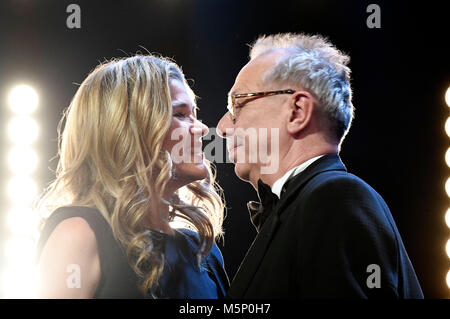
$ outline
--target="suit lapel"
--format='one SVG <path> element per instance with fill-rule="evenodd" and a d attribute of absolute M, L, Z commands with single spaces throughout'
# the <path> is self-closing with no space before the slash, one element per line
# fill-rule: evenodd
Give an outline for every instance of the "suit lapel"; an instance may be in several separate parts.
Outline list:
<path fill-rule="evenodd" d="M 288 181 L 285 193 L 281 197 L 279 202 L 277 206 L 279 212 L 283 212 L 284 207 L 292 202 L 292 198 L 298 196 L 300 191 L 304 187 L 307 182 L 317 175 L 324 172 L 329 171 L 335 171 L 337 170 L 346 171 L 346 167 L 344 165 L 341 161 L 339 155 L 335 154 L 328 154 L 314 162 L 309 166 L 302 172 Z"/>
<path fill-rule="evenodd" d="M 304 171 L 293 178 L 289 183 L 287 189 L 266 221 L 250 247 L 234 278 L 227 296 L 231 298 L 243 298 L 256 273 L 277 228 L 279 223 L 279 216 L 283 211 L 284 207 L 292 201 L 292 197 L 297 196 L 300 189 L 312 178 L 321 172 L 333 170 L 346 170 L 337 154 L 327 154 L 309 166 Z"/>
<path fill-rule="evenodd" d="M 269 244 L 278 225 L 279 220 L 278 215 L 273 212 L 266 221 L 258 234 L 252 244 L 239 268 L 228 293 L 228 297 L 235 298 L 242 298 L 244 295 L 256 272 L 262 259 L 266 253 L 268 244 Z"/>

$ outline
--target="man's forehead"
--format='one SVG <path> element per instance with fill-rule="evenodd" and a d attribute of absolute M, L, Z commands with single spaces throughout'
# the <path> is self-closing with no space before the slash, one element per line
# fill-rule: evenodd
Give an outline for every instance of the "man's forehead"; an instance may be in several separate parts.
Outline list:
<path fill-rule="evenodd" d="M 254 90 L 259 88 L 261 83 L 261 79 L 263 75 L 267 70 L 267 68 L 265 68 L 259 63 L 254 63 L 254 61 L 250 61 L 241 69 L 236 78 L 236 80 L 230 92 L 231 94 L 238 93 L 248 93 Z"/>
<path fill-rule="evenodd" d="M 284 50 L 275 50 L 265 54 L 261 55 L 250 61 L 242 68 L 237 77 L 235 83 L 230 91 L 230 94 L 239 93 L 243 93 L 237 91 L 247 90 L 251 90 L 260 89 L 262 86 L 263 75 L 268 71 L 285 55 L 286 51 Z M 246 91 L 245 93 L 250 93 Z"/>

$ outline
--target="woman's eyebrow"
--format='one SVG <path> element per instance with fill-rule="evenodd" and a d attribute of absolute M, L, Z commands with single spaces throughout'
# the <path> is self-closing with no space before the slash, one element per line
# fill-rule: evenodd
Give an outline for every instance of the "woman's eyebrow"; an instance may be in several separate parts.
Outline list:
<path fill-rule="evenodd" d="M 172 109 L 180 107 L 183 108 L 187 108 L 191 110 L 195 115 L 199 109 L 199 107 L 195 104 L 190 104 L 183 102 L 178 102 L 176 101 L 172 103 Z M 192 109 L 191 107 L 192 105 Z"/>
<path fill-rule="evenodd" d="M 172 103 L 172 107 L 174 108 L 179 107 L 190 107 L 189 104 L 188 104 L 184 102 L 178 102 L 176 101 Z"/>

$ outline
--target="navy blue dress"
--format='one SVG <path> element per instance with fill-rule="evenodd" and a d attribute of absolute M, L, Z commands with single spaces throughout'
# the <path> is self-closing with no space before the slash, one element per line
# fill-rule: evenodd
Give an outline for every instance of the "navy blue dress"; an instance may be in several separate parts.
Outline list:
<path fill-rule="evenodd" d="M 198 234 L 192 230 L 184 229 L 177 229 L 174 235 L 163 234 L 155 231 L 151 231 L 152 236 L 165 251 L 165 261 L 164 270 L 157 289 L 156 298 L 189 299 L 193 298 L 210 299 L 223 298 L 229 286 L 228 278 L 223 265 L 223 258 L 215 242 L 210 252 L 198 265 L 196 258 L 196 253 L 199 241 Z M 47 220 L 42 231 L 38 244 L 38 259 L 50 235 L 57 225 L 64 220 L 73 217 L 81 217 L 87 222 L 95 234 L 97 243 L 101 269 L 101 277 L 94 298 L 150 298 L 149 294 L 144 294 L 138 289 L 139 279 L 129 264 L 127 257 L 121 245 L 117 242 L 109 225 L 98 210 L 85 207 L 74 206 L 58 208 Z"/>

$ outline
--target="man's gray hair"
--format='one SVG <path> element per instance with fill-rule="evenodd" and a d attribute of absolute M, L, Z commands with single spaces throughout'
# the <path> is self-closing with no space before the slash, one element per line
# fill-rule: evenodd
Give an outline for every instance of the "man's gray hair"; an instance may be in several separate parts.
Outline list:
<path fill-rule="evenodd" d="M 278 49 L 285 49 L 286 53 L 271 70 L 267 72 L 262 80 L 266 82 L 276 82 L 290 84 L 299 84 L 313 93 L 320 103 L 319 107 L 335 127 L 332 128 L 341 144 L 350 127 L 354 114 L 354 108 L 352 104 L 352 92 L 350 84 L 350 69 L 346 66 L 350 58 L 337 49 L 325 38 L 319 35 L 285 33 L 259 37 L 251 47 L 250 56 L 251 60 L 261 55 L 266 54 Z"/>

